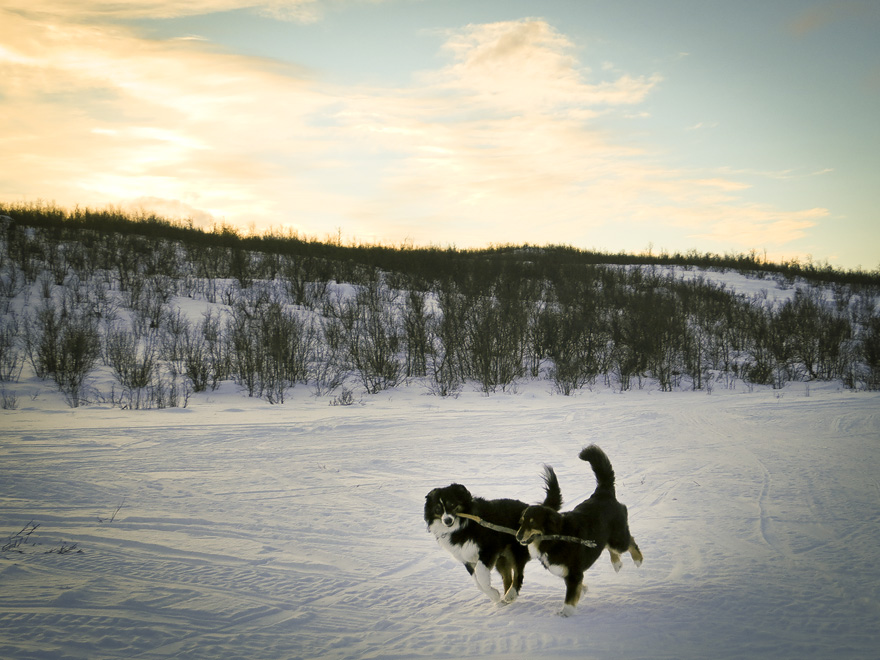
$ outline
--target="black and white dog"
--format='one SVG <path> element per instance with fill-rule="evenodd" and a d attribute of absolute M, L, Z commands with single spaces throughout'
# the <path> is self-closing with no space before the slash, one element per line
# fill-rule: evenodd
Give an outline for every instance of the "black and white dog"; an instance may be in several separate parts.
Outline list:
<path fill-rule="evenodd" d="M 566 585 L 565 602 L 559 615 L 568 616 L 574 613 L 583 589 L 584 573 L 598 558 L 604 549 L 608 548 L 616 572 L 622 567 L 621 554 L 628 551 L 637 566 L 641 565 L 643 557 L 629 530 L 627 507 L 616 500 L 614 471 L 606 454 L 597 446 L 591 445 L 580 451 L 579 458 L 590 463 L 597 479 L 597 486 L 592 496 L 569 512 L 562 513 L 544 506 L 530 506 L 522 514 L 516 537 L 519 542 L 528 546 L 531 555 L 539 559 L 550 572 L 563 578 Z M 575 542 L 560 540 L 531 540 L 538 535 L 564 535 L 594 541 L 595 548 Z"/>
<path fill-rule="evenodd" d="M 455 483 L 445 487 L 432 490 L 426 496 L 424 516 L 428 529 L 435 537 L 439 545 L 464 564 L 479 588 L 496 603 L 505 604 L 515 601 L 522 587 L 524 567 L 530 558 L 528 550 L 516 541 L 513 535 L 489 529 L 468 518 L 459 517 L 459 513 L 474 515 L 487 522 L 515 530 L 527 503 L 512 499 L 487 500 L 473 495 L 462 485 Z M 547 466 L 544 475 L 546 496 L 542 506 L 552 511 L 558 511 L 562 504 L 561 491 L 554 471 Z M 504 590 L 503 595 L 491 586 L 491 571 L 494 567 L 501 574 Z"/>

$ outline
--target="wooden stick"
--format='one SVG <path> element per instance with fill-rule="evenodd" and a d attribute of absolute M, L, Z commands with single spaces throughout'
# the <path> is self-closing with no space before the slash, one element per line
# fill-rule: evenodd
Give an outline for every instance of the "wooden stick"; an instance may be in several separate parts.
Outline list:
<path fill-rule="evenodd" d="M 507 527 L 496 525 L 486 521 L 475 515 L 463 513 L 457 513 L 458 516 L 472 520 L 483 526 L 492 530 L 516 536 L 516 530 Z"/>
<path fill-rule="evenodd" d="M 596 543 L 591 540 L 583 539 L 576 537 L 561 535 L 536 535 L 531 537 L 529 542 L 538 541 L 551 541 L 555 540 L 578 543 L 590 547 L 596 547 Z M 485 527 L 505 534 L 516 535 L 516 530 L 506 527 L 493 524 L 486 521 L 475 515 L 463 513 L 457 513 L 458 516 L 472 520 Z"/>

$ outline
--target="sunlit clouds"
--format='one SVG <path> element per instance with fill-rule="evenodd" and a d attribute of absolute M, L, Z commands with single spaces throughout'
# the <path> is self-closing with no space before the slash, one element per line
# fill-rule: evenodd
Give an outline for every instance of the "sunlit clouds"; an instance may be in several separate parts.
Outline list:
<path fill-rule="evenodd" d="M 455 61 L 435 75 L 426 75 L 426 79 L 435 81 L 437 85 L 461 92 L 470 103 L 495 112 L 508 112 L 518 115 L 539 112 L 584 119 L 591 117 L 604 106 L 641 103 L 658 80 L 658 76 L 633 78 L 626 75 L 611 81 L 589 82 L 590 71 L 579 64 L 573 54 L 574 48 L 567 38 L 542 21 L 536 19 L 467 27 L 449 36 L 443 50 L 452 55 Z"/>
<path fill-rule="evenodd" d="M 765 247 L 777 253 L 831 213 L 825 208 L 782 208 L 746 197 L 753 180 L 720 162 L 712 169 L 683 167 L 650 143 L 630 139 L 651 116 L 650 100 L 664 90 L 664 75 L 657 71 L 623 71 L 565 35 L 565 28 L 534 17 L 444 29 L 434 68 L 416 70 L 406 85 L 334 84 L 322 72 L 268 58 L 236 54 L 195 34 L 173 39 L 149 38 L 125 19 L 187 15 L 249 7 L 267 16 L 304 22 L 319 21 L 329 5 L 313 0 L 256 3 L 200 0 L 182 3 L 156 2 L 38 2 L 0 11 L 5 33 L 0 51 L 0 142 L 5 152 L 0 197 L 9 201 L 53 200 L 62 205 L 117 205 L 190 218 L 201 224 L 224 222 L 257 229 L 288 228 L 320 238 L 340 232 L 350 240 L 466 246 L 506 243 L 565 243 L 587 248 L 634 249 L 667 235 L 676 249 L 741 250 Z M 714 127 L 708 122 L 682 126 L 682 133 Z"/>
<path fill-rule="evenodd" d="M 306 83 L 278 64 L 214 51 L 195 41 L 154 42 L 142 39 L 127 29 L 51 23 L 10 15 L 7 22 L 17 57 L 3 61 L 4 109 L 0 132 L 14 161 L 12 186 L 7 183 L 4 195 L 20 193 L 30 197 L 50 196 L 63 204 L 137 203 L 142 196 L 164 199 L 231 220 L 254 214 L 263 221 L 276 211 L 270 185 L 282 186 L 294 166 L 307 167 L 310 155 L 317 150 L 307 132 L 305 117 L 327 102 Z"/>
<path fill-rule="evenodd" d="M 141 18 L 156 19 L 192 16 L 243 9 L 248 9 L 284 20 L 314 21 L 321 16 L 323 5 L 359 1 L 355 0 L 339 0 L 335 3 L 324 0 L 191 0 L 187 2 L 178 2 L 174 0 L 78 0 L 74 3 L 67 0 L 9 0 L 4 4 L 9 8 L 33 16 L 50 16 L 70 22 L 137 19 Z"/>

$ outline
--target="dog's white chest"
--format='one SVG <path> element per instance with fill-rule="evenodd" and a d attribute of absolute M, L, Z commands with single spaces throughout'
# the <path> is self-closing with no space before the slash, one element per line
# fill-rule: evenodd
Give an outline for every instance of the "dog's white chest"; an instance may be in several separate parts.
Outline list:
<path fill-rule="evenodd" d="M 441 522 L 435 521 L 430 528 L 436 539 L 439 545 L 451 554 L 455 558 L 462 563 L 473 564 L 477 562 L 479 558 L 479 546 L 471 540 L 460 544 L 451 543 L 451 533 L 457 529 L 458 525 L 452 528 L 445 527 Z"/>
<path fill-rule="evenodd" d="M 557 576 L 564 578 L 568 575 L 568 568 L 563 565 L 555 564 L 551 563 L 547 555 L 539 551 L 538 547 L 538 543 L 531 543 L 528 547 L 531 557 L 538 560 L 548 571 Z"/>
<path fill-rule="evenodd" d="M 440 540 L 441 545 L 458 560 L 464 563 L 473 564 L 477 562 L 479 558 L 479 548 L 477 544 L 472 541 L 467 541 L 462 544 L 451 544 L 447 538 Z"/>

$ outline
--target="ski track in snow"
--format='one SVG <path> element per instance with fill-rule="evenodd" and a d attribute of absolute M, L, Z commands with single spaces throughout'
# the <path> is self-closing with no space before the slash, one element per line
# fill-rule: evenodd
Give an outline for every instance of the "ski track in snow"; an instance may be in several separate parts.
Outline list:
<path fill-rule="evenodd" d="M 107 408 L 3 411 L 0 421 L 0 539 L 32 522 L 40 525 L 23 547 L 0 553 L 0 658 L 81 659 L 117 658 L 332 659 L 365 658 L 874 658 L 880 643 L 880 582 L 879 394 L 840 392 L 834 386 L 712 393 L 588 390 L 571 397 L 551 396 L 541 383 L 524 386 L 518 394 L 487 397 L 471 392 L 443 400 L 411 387 L 365 399 L 363 405 L 335 408 L 296 389 L 286 405 L 205 397 L 184 411 L 123 412 Z M 573 618 L 556 617 L 564 592 L 562 581 L 531 561 L 519 600 L 503 608 L 490 603 L 459 564 L 439 548 L 425 529 L 421 511 L 427 490 L 458 480 L 479 496 L 541 500 L 541 464 L 557 469 L 567 509 L 591 494 L 596 481 L 576 453 L 591 441 L 606 450 L 617 472 L 618 496 L 630 509 L 631 528 L 646 557 L 641 569 L 626 561 L 617 575 L 605 555 L 587 572 L 587 590 Z M 45 552 L 74 542 L 82 552 Z"/>

